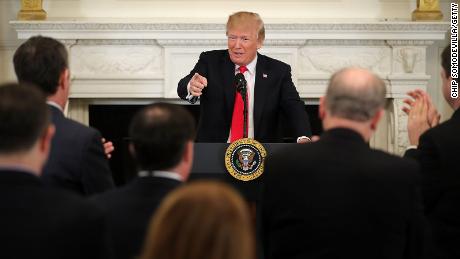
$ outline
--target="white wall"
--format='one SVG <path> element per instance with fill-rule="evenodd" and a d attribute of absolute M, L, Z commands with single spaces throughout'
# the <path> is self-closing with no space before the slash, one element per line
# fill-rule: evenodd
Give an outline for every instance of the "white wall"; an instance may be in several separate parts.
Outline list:
<path fill-rule="evenodd" d="M 44 9 L 48 12 L 48 19 L 58 19 L 62 17 L 79 19 L 90 18 L 167 18 L 172 21 L 180 18 L 183 22 L 192 21 L 209 21 L 225 23 L 227 16 L 234 11 L 245 10 L 258 12 L 266 22 L 274 22 L 278 20 L 313 19 L 387 19 L 410 20 L 411 13 L 415 8 L 417 0 L 281 0 L 210 0 L 204 1 L 184 0 L 56 0 L 44 0 Z M 11 20 L 15 20 L 20 7 L 20 0 L 0 0 L 0 83 L 6 81 L 15 79 L 12 63 L 12 56 L 19 43 L 15 33 L 7 23 Z M 444 103 L 439 88 L 439 52 L 444 43 L 433 46 L 429 51 L 428 74 L 432 75 L 429 91 L 438 106 L 444 114 L 444 118 L 448 117 L 451 111 Z M 456 0 L 440 0 L 445 19 L 449 18 L 449 4 Z"/>
<path fill-rule="evenodd" d="M 12 65 L 12 56 L 16 47 L 17 47 L 19 42 L 13 29 L 8 24 L 9 20 L 15 19 L 17 13 L 20 8 L 19 5 L 20 1 L 8 0 L 0 0 L 0 82 L 15 80 L 14 71 Z"/>

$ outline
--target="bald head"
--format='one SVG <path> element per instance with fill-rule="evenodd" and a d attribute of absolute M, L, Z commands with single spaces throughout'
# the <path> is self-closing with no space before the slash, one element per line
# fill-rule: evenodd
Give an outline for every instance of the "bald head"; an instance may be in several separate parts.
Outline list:
<path fill-rule="evenodd" d="M 361 122 L 367 121 L 373 118 L 380 109 L 384 107 L 385 101 L 386 90 L 384 82 L 377 76 L 366 69 L 356 68 L 346 68 L 337 72 L 331 77 L 326 94 L 325 101 L 327 110 L 332 116 L 351 120 Z"/>

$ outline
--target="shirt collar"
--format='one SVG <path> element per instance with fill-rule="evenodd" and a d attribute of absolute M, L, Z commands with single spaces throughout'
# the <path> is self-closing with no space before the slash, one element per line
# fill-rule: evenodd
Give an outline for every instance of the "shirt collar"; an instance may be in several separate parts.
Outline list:
<path fill-rule="evenodd" d="M 153 171 L 143 170 L 138 172 L 138 177 L 148 177 L 150 176 L 155 177 L 159 177 L 171 179 L 183 182 L 183 180 L 179 174 L 174 172 L 162 171 Z"/>
<path fill-rule="evenodd" d="M 253 75 L 255 74 L 256 65 L 257 63 L 258 56 L 256 53 L 256 57 L 248 64 L 246 66 L 250 74 Z M 239 65 L 235 65 L 235 71 L 239 71 L 239 67 L 240 67 Z"/>
<path fill-rule="evenodd" d="M 61 107 L 56 103 L 52 101 L 47 101 L 47 104 L 54 107 L 58 108 L 61 112 L 63 111 Z"/>

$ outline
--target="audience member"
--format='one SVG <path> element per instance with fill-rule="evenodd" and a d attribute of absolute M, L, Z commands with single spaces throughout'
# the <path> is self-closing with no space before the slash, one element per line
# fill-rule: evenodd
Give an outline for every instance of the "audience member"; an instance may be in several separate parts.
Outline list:
<path fill-rule="evenodd" d="M 237 192 L 223 183 L 216 182 L 196 181 L 172 192 L 165 198 L 151 222 L 141 258 L 142 259 L 253 259 L 255 254 L 253 227 L 250 218 L 247 206 L 243 200 Z"/>
<path fill-rule="evenodd" d="M 414 147 L 406 150 L 405 157 L 415 158 L 421 166 L 422 178 L 422 191 L 424 203 L 425 214 L 431 224 L 436 248 L 436 258 L 460 258 L 460 181 L 457 150 L 460 145 L 460 98 L 451 98 L 451 84 L 452 80 L 451 67 L 451 46 L 449 45 L 443 51 L 441 57 L 442 70 L 441 74 L 443 95 L 448 104 L 455 110 L 451 118 L 438 125 L 439 117 L 429 97 L 424 91 L 419 90 L 408 93 L 415 99 L 408 99 L 407 103 L 412 107 L 404 109 L 408 114 L 408 129 L 410 144 Z M 458 78 L 455 82 L 458 88 Z"/>
<path fill-rule="evenodd" d="M 48 37 L 36 36 L 31 38 L 21 45 L 14 54 L 14 67 L 19 82 L 30 83 L 39 87 L 47 96 L 47 101 L 51 114 L 52 122 L 56 128 L 56 134 L 52 141 L 51 152 L 43 171 L 43 178 L 46 184 L 54 187 L 58 187 L 69 190 L 82 195 L 88 195 L 105 191 L 114 187 L 112 176 L 104 150 L 100 133 L 96 130 L 64 117 L 63 110 L 68 100 L 70 88 L 70 74 L 68 63 L 68 56 L 65 46 L 56 40 Z"/>
<path fill-rule="evenodd" d="M 193 160 L 194 120 L 188 112 L 179 106 L 165 103 L 157 103 L 146 107 L 135 115 L 130 126 L 130 135 L 131 141 L 130 150 L 138 166 L 138 178 L 124 187 L 95 196 L 94 201 L 108 213 L 111 242 L 116 258 L 132 258 L 139 254 L 150 217 L 166 194 L 188 179 Z M 184 213 L 181 217 L 188 217 Z"/>
<path fill-rule="evenodd" d="M 73 258 L 107 258 L 107 252 L 104 219 L 100 210 L 70 193 L 46 188 L 39 177 L 43 166 L 48 156 L 55 127 L 50 124 L 49 113 L 43 94 L 39 91 L 30 87 L 20 86 L 16 84 L 0 85 L 0 225 L 1 258 L 26 258 L 66 259 Z"/>
<path fill-rule="evenodd" d="M 368 142 L 384 112 L 385 96 L 385 83 L 375 75 L 366 70 L 357 68 L 346 68 L 334 74 L 330 80 L 325 97 L 320 99 L 319 113 L 325 130 L 320 140 L 309 145 L 300 145 L 287 148 L 268 157 L 266 163 L 264 192 L 262 199 L 262 235 L 266 259 L 315 258 L 374 258 L 422 258 L 425 235 L 425 228 L 420 193 L 417 192 L 417 176 L 419 169 L 416 163 L 370 148 Z"/>

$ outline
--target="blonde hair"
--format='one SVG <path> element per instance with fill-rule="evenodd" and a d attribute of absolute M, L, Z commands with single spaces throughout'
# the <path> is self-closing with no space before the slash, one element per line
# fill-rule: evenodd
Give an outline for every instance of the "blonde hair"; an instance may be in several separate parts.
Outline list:
<path fill-rule="evenodd" d="M 197 181 L 177 189 L 168 195 L 162 203 L 152 219 L 149 228 L 141 259 L 255 259 L 255 244 L 253 230 L 247 205 L 236 191 L 225 184 L 217 182 Z"/>
<path fill-rule="evenodd" d="M 226 30 L 226 35 L 231 28 L 237 27 L 246 26 L 250 24 L 255 24 L 257 27 L 257 31 L 258 41 L 263 42 L 265 38 L 265 31 L 264 24 L 259 14 L 251 12 L 244 11 L 240 11 L 240 12 L 233 13 L 233 14 L 229 16 L 227 23 Z"/>

